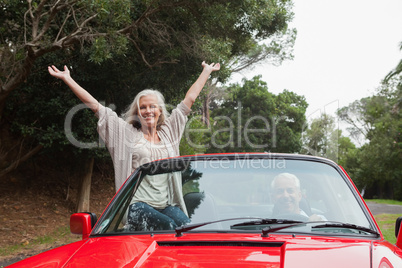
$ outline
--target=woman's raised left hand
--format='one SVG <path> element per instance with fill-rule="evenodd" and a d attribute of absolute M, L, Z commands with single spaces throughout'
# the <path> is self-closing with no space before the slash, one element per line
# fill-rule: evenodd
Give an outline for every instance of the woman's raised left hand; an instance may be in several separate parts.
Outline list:
<path fill-rule="evenodd" d="M 216 64 L 214 63 L 208 64 L 204 61 L 203 60 L 202 65 L 205 70 L 209 70 L 211 72 L 220 70 L 220 63 L 216 63 Z"/>

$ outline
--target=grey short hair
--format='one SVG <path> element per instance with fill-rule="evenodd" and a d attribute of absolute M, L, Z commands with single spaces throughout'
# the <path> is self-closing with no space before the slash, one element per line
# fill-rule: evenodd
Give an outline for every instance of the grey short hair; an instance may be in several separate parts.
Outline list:
<path fill-rule="evenodd" d="M 157 125 L 157 130 L 161 130 L 160 129 L 161 126 L 169 115 L 169 114 L 166 108 L 164 96 L 157 90 L 151 89 L 145 89 L 138 93 L 128 108 L 124 114 L 123 112 L 123 118 L 127 123 L 131 124 L 138 129 L 142 128 L 141 127 L 141 123 L 138 116 L 140 108 L 139 107 L 139 102 L 141 97 L 149 95 L 153 95 L 156 96 L 159 108 L 161 112 L 161 114 L 158 120 Z"/>
<path fill-rule="evenodd" d="M 294 174 L 288 173 L 281 173 L 274 177 L 274 178 L 272 182 L 271 183 L 271 189 L 274 189 L 275 185 L 277 179 L 282 178 L 282 177 L 294 180 L 295 184 L 298 189 L 300 189 L 300 181 Z"/>

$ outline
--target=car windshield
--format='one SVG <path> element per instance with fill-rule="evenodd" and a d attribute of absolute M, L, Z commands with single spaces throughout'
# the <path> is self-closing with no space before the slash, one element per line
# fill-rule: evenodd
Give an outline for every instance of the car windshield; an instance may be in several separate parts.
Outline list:
<path fill-rule="evenodd" d="M 268 225 L 275 225 L 293 222 L 308 222 L 310 223 L 292 226 L 292 232 L 325 232 L 359 234 L 369 234 L 349 227 L 354 225 L 375 230 L 374 224 L 363 207 L 358 195 L 340 168 L 328 161 L 314 161 L 310 158 L 285 158 L 249 157 L 222 157 L 208 158 L 192 157 L 172 159 L 154 162 L 141 167 L 130 177 L 111 203 L 95 227 L 93 234 L 108 234 L 142 232 L 173 232 L 177 227 L 200 223 L 207 223 L 191 231 L 209 231 L 232 232 L 248 230 L 261 230 Z M 321 225 L 316 229 L 311 222 Z M 343 226 L 337 223 L 346 223 L 349 225 Z M 279 232 L 290 231 L 282 228 Z M 322 223 L 335 223 L 327 226 Z M 282 221 L 271 221 L 277 219 Z"/>

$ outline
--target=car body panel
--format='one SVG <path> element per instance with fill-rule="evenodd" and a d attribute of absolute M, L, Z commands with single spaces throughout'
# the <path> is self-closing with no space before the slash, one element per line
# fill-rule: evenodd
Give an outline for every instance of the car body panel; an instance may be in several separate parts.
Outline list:
<path fill-rule="evenodd" d="M 294 235 L 290 234 L 273 234 L 266 238 L 256 234 L 217 234 L 196 233 L 192 234 L 185 234 L 177 239 L 174 234 L 133 236 L 129 235 L 90 238 L 86 241 L 78 242 L 73 246 L 64 246 L 21 262 L 12 267 L 23 267 L 28 264 L 32 267 L 137 267 L 285 267 L 293 268 L 300 267 L 370 267 L 370 260 L 373 260 L 373 267 L 384 267 L 380 265 L 395 263 L 402 265 L 402 260 L 392 252 L 393 246 L 385 241 L 378 241 L 372 246 L 371 240 L 348 238 Z M 388 267 L 399 267 L 394 265 Z M 73 255 L 70 259 L 69 254 Z"/>
<path fill-rule="evenodd" d="M 374 218 L 350 177 L 342 168 L 330 160 L 317 157 L 297 155 L 260 153 L 262 154 L 218 154 L 183 157 L 161 160 L 161 163 L 177 163 L 174 161 L 202 161 L 206 163 L 210 161 L 267 159 L 273 161 L 286 158 L 289 170 L 293 161 L 304 161 L 309 164 L 316 163 L 331 167 L 332 172 L 339 173 L 339 182 L 331 184 L 331 175 L 323 178 L 317 173 L 315 178 L 311 177 L 311 172 L 315 172 L 315 167 L 310 167 L 310 172 L 300 173 L 305 183 L 313 182 L 311 186 L 307 185 L 305 194 L 317 190 L 318 186 L 327 186 L 321 189 L 332 195 L 320 194 L 326 198 L 326 202 L 339 202 L 327 207 L 313 199 L 316 211 L 329 212 L 325 209 L 332 209 L 342 205 L 339 210 L 331 213 L 341 213 L 345 219 L 352 219 L 344 223 L 356 224 L 363 221 L 363 226 L 374 233 L 348 227 L 316 229 L 312 227 L 315 223 L 302 223 L 303 227 L 298 226 L 278 231 L 269 232 L 265 238 L 262 234 L 262 227 L 251 229 L 241 220 L 240 229 L 233 228 L 232 224 L 228 227 L 222 227 L 212 221 L 202 228 L 184 231 L 179 236 L 172 230 L 152 230 L 134 231 L 127 229 L 123 223 L 127 213 L 128 204 L 125 200 L 132 197 L 141 180 L 141 172 L 146 172 L 147 168 L 139 169 L 130 176 L 107 207 L 88 237 L 88 233 L 91 228 L 91 221 L 86 213 L 76 214 L 72 217 L 72 231 L 82 230 L 83 240 L 69 245 L 64 246 L 19 262 L 9 267 L 190 267 L 285 267 L 289 268 L 302 267 L 402 267 L 401 249 L 385 241 Z M 242 213 L 249 218 L 253 216 L 248 210 L 256 208 L 252 213 L 259 213 L 261 209 L 270 208 L 266 203 L 265 192 L 258 191 L 247 200 L 248 186 L 256 188 L 270 173 L 261 169 L 253 174 L 247 172 L 254 172 L 253 167 L 248 170 L 242 167 L 227 173 L 211 173 L 207 168 L 191 169 L 194 174 L 202 174 L 202 180 L 198 179 L 191 186 L 200 192 L 211 190 L 215 193 L 220 193 L 220 189 L 242 189 L 237 195 L 232 196 L 230 191 L 216 199 L 216 209 L 222 211 L 221 219 L 229 219 L 228 215 L 236 215 Z M 208 222 L 213 210 L 208 210 L 196 219 L 197 210 L 193 210 L 192 220 L 197 219 L 192 223 Z M 329 213 L 326 215 L 333 218 L 333 222 L 343 218 Z M 331 187 L 337 188 L 337 192 L 331 193 Z M 271 181 L 264 181 L 265 185 L 271 186 Z M 272 175 L 282 170 L 271 170 Z M 230 185 L 225 186 L 222 182 L 228 181 Z M 342 194 L 345 189 L 350 192 Z M 196 209 L 201 210 L 200 203 Z M 248 201 L 242 203 L 241 198 Z M 345 184 L 340 188 L 339 183 Z"/>
<path fill-rule="evenodd" d="M 82 240 L 70 244 L 53 249 L 39 254 L 26 259 L 20 261 L 7 267 L 28 267 L 32 268 L 41 267 L 63 267 L 64 264 L 68 262 L 68 260 L 89 240 Z"/>
<path fill-rule="evenodd" d="M 402 251 L 394 245 L 393 245 L 387 241 L 374 241 L 372 244 L 372 256 L 373 254 L 372 260 L 373 262 L 372 267 L 379 267 L 383 268 L 392 267 L 402 267 L 401 256 L 402 258 Z"/>

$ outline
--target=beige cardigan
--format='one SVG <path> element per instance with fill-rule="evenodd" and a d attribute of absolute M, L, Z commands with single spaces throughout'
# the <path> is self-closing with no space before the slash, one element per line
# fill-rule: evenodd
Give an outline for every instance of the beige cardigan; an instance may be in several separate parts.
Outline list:
<path fill-rule="evenodd" d="M 143 136 L 142 132 L 130 124 L 126 122 L 121 118 L 111 109 L 101 105 L 96 115 L 98 118 L 97 129 L 100 136 L 105 143 L 111 155 L 114 167 L 115 175 L 115 183 L 117 192 L 136 167 L 132 166 L 133 162 L 132 160 L 133 152 L 135 152 L 138 141 Z M 169 157 L 179 156 L 179 144 L 187 122 L 187 116 L 191 110 L 182 101 L 172 112 L 170 116 L 165 121 L 158 133 L 159 136 L 165 144 L 168 151 Z M 182 185 L 181 178 L 176 171 L 173 176 L 174 178 L 168 186 L 169 196 L 171 205 L 179 205 L 183 211 L 187 214 L 182 195 Z"/>

